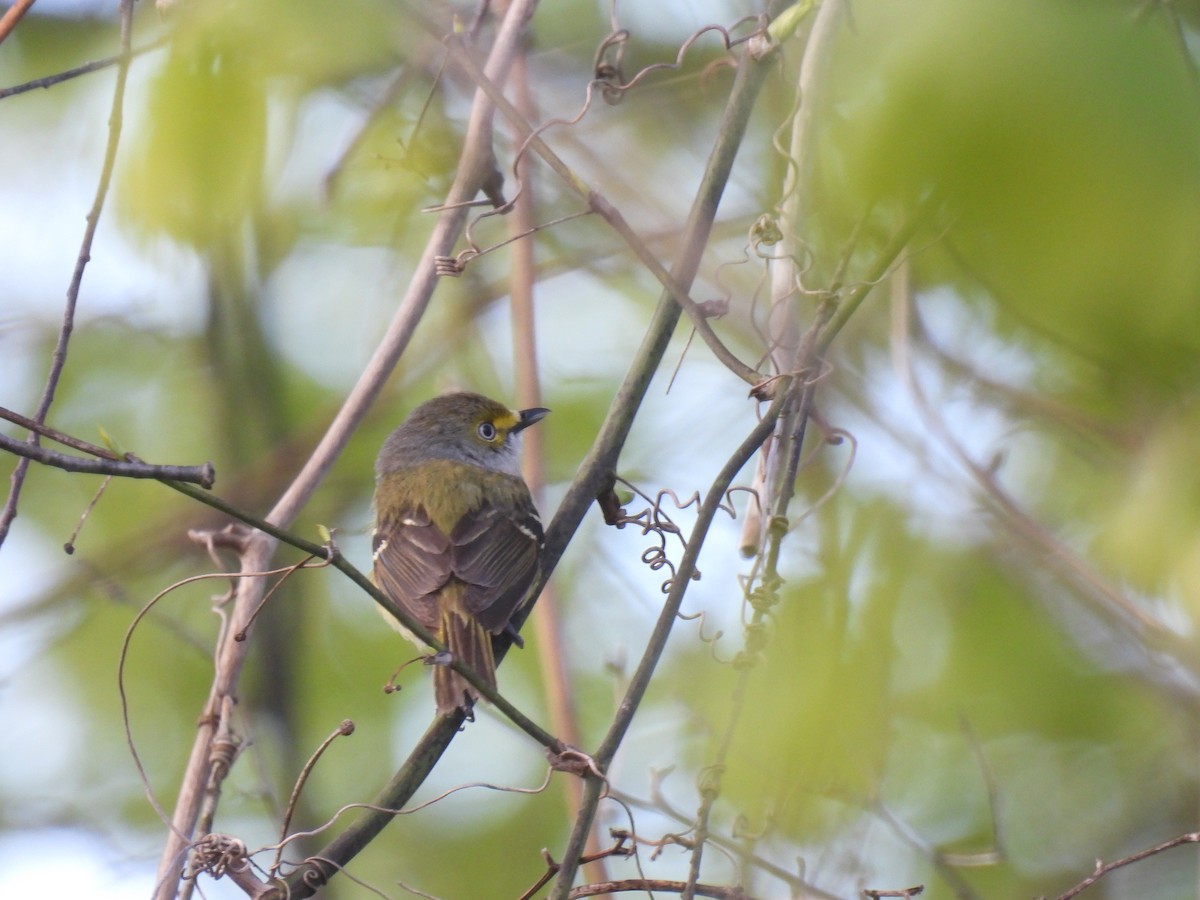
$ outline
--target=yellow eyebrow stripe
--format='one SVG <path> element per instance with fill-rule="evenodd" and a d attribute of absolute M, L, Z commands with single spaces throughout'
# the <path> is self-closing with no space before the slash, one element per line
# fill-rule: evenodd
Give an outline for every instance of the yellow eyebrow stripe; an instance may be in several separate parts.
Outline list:
<path fill-rule="evenodd" d="M 519 415 L 514 412 L 510 411 L 494 418 L 493 423 L 497 428 L 503 431 L 509 431 L 519 424 L 521 420 Z"/>

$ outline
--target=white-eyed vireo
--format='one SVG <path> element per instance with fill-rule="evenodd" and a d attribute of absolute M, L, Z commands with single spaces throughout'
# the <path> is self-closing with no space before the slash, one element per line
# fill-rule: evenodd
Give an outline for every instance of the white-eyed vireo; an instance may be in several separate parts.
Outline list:
<path fill-rule="evenodd" d="M 496 686 L 491 636 L 504 631 L 515 611 L 527 600 L 538 574 L 543 541 L 542 525 L 520 471 L 520 431 L 542 419 L 550 411 L 541 407 L 517 411 L 475 393 L 458 392 L 442 395 L 419 405 L 386 440 L 376 462 L 376 526 L 373 539 L 374 578 L 379 587 L 489 685 Z M 437 710 L 446 716 L 461 708 L 469 711 L 478 694 L 463 677 L 444 664 L 433 668 Z"/>

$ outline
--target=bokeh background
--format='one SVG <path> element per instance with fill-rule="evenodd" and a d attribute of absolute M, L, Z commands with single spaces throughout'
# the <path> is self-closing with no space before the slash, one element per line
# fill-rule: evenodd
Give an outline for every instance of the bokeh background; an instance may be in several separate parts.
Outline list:
<path fill-rule="evenodd" d="M 770 347 L 769 265 L 747 236 L 758 217 L 780 209 L 796 109 L 816 117 L 796 235 L 803 287 L 786 300 L 803 328 L 821 300 L 862 282 L 896 231 L 921 214 L 912 241 L 830 346 L 781 565 L 785 583 L 743 698 L 732 700 L 747 638 L 741 520 L 752 499 L 734 493 L 739 518 L 717 517 L 676 632 L 614 767 L 601 821 L 651 840 L 687 833 L 722 740 L 732 734 L 702 879 L 768 898 L 804 896 L 776 870 L 798 875 L 831 897 L 924 883 L 926 898 L 1055 896 L 1107 861 L 1197 828 L 1200 576 L 1200 110 L 1195 2 L 859 0 L 843 7 L 810 93 L 797 105 L 796 86 L 814 12 L 787 41 L 757 105 L 692 296 L 729 304 L 714 328 L 744 361 L 758 365 Z M 51 425 L 156 462 L 215 463 L 219 495 L 257 515 L 267 511 L 306 458 L 370 355 L 408 281 L 457 162 L 472 86 L 445 62 L 439 37 L 477 10 L 444 3 L 182 0 L 167 10 L 139 4 L 118 163 L 89 265 Z M 0 896 L 47 896 L 47 885 L 107 899 L 149 895 L 164 834 L 127 747 L 116 676 L 121 644 L 139 608 L 178 580 L 218 569 L 186 532 L 225 521 L 160 484 L 114 481 L 63 553 L 100 479 L 33 466 L 0 565 Z M 293 577 L 263 613 L 243 683 L 239 719 L 248 744 L 225 791 L 217 827 L 257 847 L 276 841 L 281 807 L 305 758 L 345 718 L 357 724 L 316 766 L 293 827 L 305 829 L 376 793 L 430 721 L 426 673 L 409 667 L 397 695 L 380 688 L 412 651 L 381 623 L 370 600 L 333 569 Z M 0 100 L 0 405 L 30 413 L 42 389 L 107 138 L 113 67 Z M 587 216 L 538 232 L 536 323 L 546 423 L 547 519 L 595 435 L 656 303 L 659 288 L 602 220 Z M 733 77 L 719 34 L 706 34 L 680 63 L 545 137 L 581 176 L 616 205 L 662 260 L 672 258 Z M 387 432 L 421 399 L 452 385 L 514 398 L 508 255 L 498 250 L 442 283 L 390 386 L 293 529 L 307 539 L 330 527 L 348 558 L 368 568 L 372 460 Z M 350 868 L 355 878 L 389 896 L 518 897 L 562 848 L 569 828 L 563 774 L 538 794 L 470 788 L 395 822 Z M 660 607 L 665 575 L 640 561 L 654 539 L 590 513 L 554 577 L 583 748 L 600 740 Z M 646 491 L 702 492 L 756 419 L 756 403 L 682 324 L 621 456 L 620 474 Z M 132 736 L 156 797 L 170 808 L 211 676 L 219 580 L 174 589 L 134 631 L 125 665 Z M 612 27 L 607 3 L 543 3 L 529 26 L 529 81 L 541 119 L 573 117 L 582 104 L 596 48 Z M 47 76 L 117 52 L 115 4 L 40 1 L 0 47 L 0 89 Z M 419 800 L 468 782 L 536 789 L 547 769 L 539 747 L 485 710 L 436 769 Z M 674 58 L 695 30 L 761 12 L 751 3 L 621 4 L 616 21 L 630 31 L 625 73 Z M 1195 851 L 1185 846 L 1117 871 L 1089 890 L 1094 897 L 1195 897 Z M 542 643 L 533 638 L 499 672 L 505 696 L 543 720 Z M 541 166 L 531 176 L 540 222 L 581 211 L 581 202 Z M 686 850 L 641 848 L 648 877 L 684 878 Z M 490 218 L 475 235 L 484 247 L 505 238 L 504 223 Z M 205 897 L 241 897 L 229 883 L 201 880 Z M 507 172 L 515 142 L 501 126 L 496 155 Z M 325 896 L 373 896 L 342 878 Z M 634 862 L 611 862 L 613 877 L 635 877 Z M 686 534 L 694 512 L 666 509 Z"/>

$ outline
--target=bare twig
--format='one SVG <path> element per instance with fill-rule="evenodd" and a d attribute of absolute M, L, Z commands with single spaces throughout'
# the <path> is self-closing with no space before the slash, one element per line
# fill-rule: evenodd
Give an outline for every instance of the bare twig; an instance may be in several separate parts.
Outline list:
<path fill-rule="evenodd" d="M 69 341 L 74 325 L 75 311 L 85 268 L 91 256 L 91 249 L 112 178 L 122 126 L 124 96 L 131 56 L 133 0 L 120 0 L 120 50 L 114 95 L 109 120 L 109 130 L 100 177 L 67 293 L 62 323 L 44 388 L 33 418 L 40 423 L 44 421 L 53 402 L 65 363 Z M 10 492 L 0 517 L 0 545 L 2 545 L 17 514 L 20 495 L 28 468 L 28 458 L 21 458 L 10 476 Z M 27 444 L 38 445 L 38 436 L 32 433 Z"/>
<path fill-rule="evenodd" d="M 344 720 L 321 744 L 309 758 L 295 782 L 280 829 L 280 840 L 274 861 L 269 871 L 273 875 L 278 872 L 290 824 L 302 789 L 316 763 L 332 743 L 339 737 L 352 735 L 356 727 L 351 720 Z"/>
<path fill-rule="evenodd" d="M 16 440 L 0 433 L 0 448 L 20 457 L 70 472 L 115 476 L 138 479 L 172 480 L 197 484 L 210 489 L 215 481 L 215 471 L 211 462 L 198 466 L 155 465 L 132 458 L 124 460 L 100 459 L 87 459 L 50 450 L 39 445 Z"/>
<path fill-rule="evenodd" d="M 5 88 L 0 88 L 0 100 L 39 89 L 47 89 L 60 83 L 117 65 L 122 59 L 121 54 L 95 60 L 64 71 Z M 130 51 L 129 55 L 132 59 L 163 46 L 168 39 L 164 37 Z"/>
<path fill-rule="evenodd" d="M 795 895 L 830 900 L 839 900 L 838 895 L 826 891 L 761 856 L 749 855 L 749 862 L 756 868 L 786 884 Z M 662 794 L 660 784 L 662 773 L 654 773 L 656 777 L 651 794 L 652 800 L 637 798 L 616 789 L 612 789 L 612 796 L 626 804 L 656 811 L 685 826 L 691 824 L 692 820 L 670 804 Z M 726 836 L 710 833 L 708 841 L 730 853 L 737 853 L 740 849 L 734 841 Z"/>
<path fill-rule="evenodd" d="M 112 56 L 89 62 L 74 68 L 6 88 L 0 88 L 0 99 L 21 94 L 39 89 L 46 89 L 59 83 L 87 74 L 114 66 L 120 61 L 121 56 Z"/>
<path fill-rule="evenodd" d="M 655 879 L 627 879 L 623 880 L 583 885 L 571 890 L 567 896 L 569 900 L 613 893 L 660 891 L 666 893 L 684 893 L 690 885 L 684 882 Z M 753 900 L 755 899 L 736 886 L 729 887 L 709 884 L 695 884 L 691 886 L 693 896 L 713 898 L 720 900 Z"/>
<path fill-rule="evenodd" d="M 92 499 L 86 506 L 70 536 L 63 546 L 64 552 L 69 555 L 73 555 L 76 548 L 76 542 L 86 521 L 111 483 L 113 476 L 109 475 L 104 478 Z"/>
<path fill-rule="evenodd" d="M 0 447 L 17 455 L 70 471 L 193 483 L 209 489 L 215 484 L 215 471 L 211 462 L 196 466 L 151 465 L 130 454 L 120 455 L 106 448 L 69 435 L 6 408 L 0 406 L 0 418 L 14 423 L 36 434 L 114 464 L 112 469 L 97 466 L 95 460 L 86 460 L 46 450 L 38 445 L 17 442 L 0 433 Z"/>
<path fill-rule="evenodd" d="M 606 849 L 598 849 L 585 855 L 580 861 L 583 866 L 588 867 L 602 863 L 605 859 L 612 857 L 628 857 L 636 854 L 636 848 L 626 842 L 629 836 L 627 832 L 614 833 L 615 842 Z M 546 862 L 546 869 L 536 882 L 521 894 L 518 900 L 531 900 L 538 895 L 543 887 L 548 884 L 558 871 L 560 866 L 544 848 L 542 854 Z"/>
<path fill-rule="evenodd" d="M 63 433 L 45 424 L 4 407 L 0 407 L 0 418 L 9 421 L 37 434 L 63 445 L 102 459 L 119 460 L 120 456 L 108 448 L 93 444 Z"/>
<path fill-rule="evenodd" d="M 1200 843 L 1200 832 L 1186 833 L 1147 849 L 1108 863 L 1096 859 L 1094 872 L 1082 881 L 1058 896 L 1055 900 L 1069 900 L 1082 892 L 1110 873 L 1118 869 L 1141 861 L 1170 849 L 1187 844 Z"/>

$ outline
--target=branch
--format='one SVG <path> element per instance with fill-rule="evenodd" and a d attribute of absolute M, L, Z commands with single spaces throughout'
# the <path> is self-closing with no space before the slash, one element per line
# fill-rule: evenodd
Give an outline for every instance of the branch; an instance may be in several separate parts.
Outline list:
<path fill-rule="evenodd" d="M 38 444 L 20 441 L 0 433 L 0 447 L 22 458 L 72 472 L 108 475 L 142 479 L 172 480 L 195 483 L 210 489 L 215 481 L 215 471 L 211 462 L 198 466 L 151 465 L 128 454 L 122 458 L 106 449 L 69 436 L 0 406 L 0 417 L 21 425 L 36 434 L 50 438 L 65 445 L 93 454 L 99 459 L 88 459 L 52 451 Z"/>
<path fill-rule="evenodd" d="M 655 879 L 627 879 L 623 880 L 584 885 L 571 890 L 568 896 L 568 900 L 612 893 L 661 891 L 671 893 L 683 893 L 688 886 L 684 882 Z M 694 895 L 722 900 L 755 900 L 739 887 L 702 884 L 694 884 L 693 889 Z"/>
<path fill-rule="evenodd" d="M 638 666 L 632 677 L 609 730 L 593 759 L 601 771 L 605 771 L 619 748 L 654 673 L 696 568 L 696 561 L 714 517 L 721 505 L 732 481 L 771 433 L 782 410 L 790 400 L 791 391 L 780 391 L 763 417 L 726 463 L 714 480 L 697 514 L 696 521 L 654 629 Z M 583 805 L 564 854 L 564 862 L 556 880 L 550 900 L 567 900 L 578 864 L 604 785 L 601 779 L 593 778 L 587 781 Z"/>
<path fill-rule="evenodd" d="M 0 89 L 0 100 L 13 96 L 40 89 L 47 89 L 55 85 L 75 78 L 111 67 L 120 63 L 123 57 L 116 55 L 95 60 L 70 69 L 9 87 Z M 163 37 L 131 51 L 129 55 L 130 59 L 136 58 L 146 53 L 159 48 L 166 43 L 167 38 Z"/>
<path fill-rule="evenodd" d="M 273 525 L 283 527 L 292 521 L 325 477 L 406 348 L 427 307 L 438 278 L 434 264 L 436 257 L 448 255 L 468 213 L 465 204 L 474 198 L 493 169 L 492 130 L 493 110 L 484 93 L 475 93 L 464 140 L 464 151 L 456 176 L 406 292 L 383 339 L 318 446 L 266 519 Z M 174 898 L 180 859 L 194 830 L 203 791 L 209 776 L 209 747 L 218 724 L 222 697 L 235 695 L 249 642 L 233 640 L 234 635 L 246 631 L 264 589 L 260 578 L 241 578 L 227 634 L 218 650 L 214 679 L 183 778 L 174 817 L 160 861 L 157 900 Z M 489 78 L 502 79 L 509 68 L 537 0 L 517 0 L 509 6 L 495 39 L 486 68 Z M 249 541 L 242 557 L 243 573 L 267 570 L 276 543 L 260 535 Z M 433 730 L 450 726 L 449 739 L 457 729 L 459 717 L 440 717 Z"/>
<path fill-rule="evenodd" d="M 806 335 L 798 342 L 793 339 L 799 323 L 792 298 L 793 286 L 798 280 L 794 255 L 795 236 L 800 233 L 800 218 L 806 211 L 816 130 L 817 74 L 825 68 L 842 7 L 836 0 L 821 3 L 805 47 L 796 90 L 803 104 L 792 120 L 792 137 L 781 207 L 785 237 L 782 257 L 771 270 L 772 293 L 783 316 L 771 316 L 782 337 L 773 343 L 780 351 L 789 350 L 794 358 L 781 360 L 787 372 L 802 380 L 802 384 L 790 383 L 780 410 L 786 409 L 773 450 L 762 471 L 769 473 L 773 465 L 783 473 L 771 488 L 777 492 L 771 525 L 784 520 L 794 487 L 815 385 L 810 373 L 818 368 L 819 358 L 814 345 L 831 312 L 827 301 L 819 305 Z M 731 699 L 729 715 L 707 778 L 701 779 L 700 801 L 694 824 L 695 836 L 683 900 L 692 900 L 697 894 L 713 806 L 720 795 L 727 757 L 738 726 L 752 666 L 740 666 Z M 769 528 L 770 545 L 761 588 L 770 597 L 779 579 L 775 569 L 785 528 Z M 751 645 L 765 615 L 766 604 L 754 604 L 752 623 L 746 630 L 744 655 L 750 660 L 758 657 Z"/>
<path fill-rule="evenodd" d="M 371 842 L 411 799 L 455 737 L 462 723 L 462 714 L 460 710 L 455 716 L 438 716 L 413 749 L 402 766 L 372 803 L 369 811 L 286 878 L 285 895 L 292 900 L 313 896 L 338 871 L 348 863 Z"/>
<path fill-rule="evenodd" d="M 542 560 L 542 582 L 549 578 L 586 512 L 609 479 L 654 372 L 658 369 L 680 314 L 680 307 L 664 292 L 640 347 L 614 399 L 599 433 L 546 530 L 546 545 Z M 740 66 L 706 171 L 681 238 L 683 250 L 672 271 L 677 282 L 687 286 L 694 279 L 703 247 L 757 96 L 771 68 L 766 61 L 745 59 Z M 287 878 L 292 897 L 310 897 L 337 868 L 353 859 L 395 814 L 372 812 L 351 826 L 318 855 L 336 866 L 310 858 L 308 868 Z M 460 723 L 459 717 L 442 717 L 431 725 L 404 765 L 374 803 L 389 810 L 401 807 L 412 795 L 453 738 Z M 586 844 L 598 797 L 599 780 L 591 779 L 573 837 L 574 854 L 566 858 L 578 860 Z M 503 637 L 496 642 L 497 664 L 502 660 L 510 643 Z M 528 606 L 513 618 L 518 630 L 531 611 Z M 568 884 L 578 863 L 572 863 Z"/>

